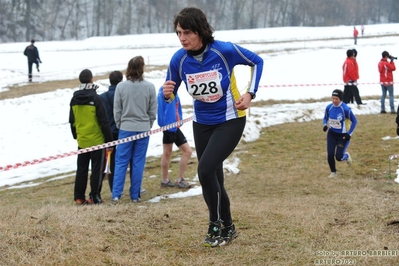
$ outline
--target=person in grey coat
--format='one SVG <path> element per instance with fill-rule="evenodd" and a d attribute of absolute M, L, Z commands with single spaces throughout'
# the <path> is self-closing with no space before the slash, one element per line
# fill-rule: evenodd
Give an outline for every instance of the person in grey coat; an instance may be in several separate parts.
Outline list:
<path fill-rule="evenodd" d="M 136 136 L 151 129 L 156 118 L 157 108 L 157 97 L 154 84 L 143 79 L 144 67 L 144 58 L 141 56 L 136 56 L 129 61 L 125 76 L 127 80 L 119 83 L 116 88 L 114 99 L 114 117 L 116 126 L 119 130 L 119 134 L 118 139 Z M 119 203 L 123 192 L 126 174 L 129 163 L 131 164 L 130 175 L 130 198 L 132 202 L 140 202 L 140 190 L 143 176 L 147 150 L 149 142 L 149 136 L 145 136 L 132 141 L 119 144 L 116 148 L 115 169 L 112 193 L 112 203 Z"/>

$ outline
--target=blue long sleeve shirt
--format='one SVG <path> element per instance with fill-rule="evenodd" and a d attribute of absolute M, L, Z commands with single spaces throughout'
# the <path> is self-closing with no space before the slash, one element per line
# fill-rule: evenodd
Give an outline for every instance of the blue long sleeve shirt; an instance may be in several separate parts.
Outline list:
<path fill-rule="evenodd" d="M 334 132 L 343 134 L 347 133 L 351 136 L 357 124 L 357 120 L 352 111 L 345 103 L 341 102 L 337 107 L 332 103 L 328 104 L 325 110 L 325 114 L 323 120 L 323 125 L 328 125 L 330 130 Z"/>
<path fill-rule="evenodd" d="M 169 103 L 165 101 L 163 94 L 163 91 L 162 86 L 159 90 L 157 98 L 158 100 L 157 121 L 159 126 L 161 127 L 178 121 L 182 120 L 182 109 L 181 105 L 180 100 L 177 94 L 175 96 L 172 102 Z M 177 130 L 177 127 L 175 127 L 170 129 L 167 131 L 174 132 Z"/>
<path fill-rule="evenodd" d="M 248 92 L 256 93 L 262 73 L 263 67 L 263 59 L 256 54 L 238 45 L 229 42 L 215 41 L 207 45 L 200 61 L 182 48 L 175 53 L 171 59 L 167 73 L 166 80 L 172 80 L 176 83 L 174 93 L 175 96 L 182 81 L 185 83 L 187 90 L 194 100 L 193 104 L 194 110 L 194 121 L 201 124 L 214 125 L 222 123 L 228 120 L 246 116 L 246 110 L 237 110 L 235 107 L 235 102 L 241 96 L 235 78 L 233 68 L 237 65 L 246 65 L 252 67 Z"/>

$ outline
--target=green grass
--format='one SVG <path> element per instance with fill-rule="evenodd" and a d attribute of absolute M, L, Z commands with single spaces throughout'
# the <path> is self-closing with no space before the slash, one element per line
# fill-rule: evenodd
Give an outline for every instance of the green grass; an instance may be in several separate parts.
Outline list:
<path fill-rule="evenodd" d="M 0 265 L 314 265 L 316 259 L 334 258 L 330 253 L 341 253 L 347 250 L 399 250 L 398 243 L 399 224 L 393 223 L 399 219 L 398 185 L 393 180 L 399 163 L 394 159 L 389 167 L 388 155 L 398 153 L 398 140 L 383 141 L 382 137 L 396 134 L 395 116 L 375 114 L 358 116 L 358 125 L 349 147 L 354 162 L 352 166 L 337 162 L 338 177 L 334 179 L 328 178 L 329 168 L 326 159 L 325 134 L 322 130 L 321 121 L 291 123 L 264 128 L 258 141 L 248 143 L 242 142 L 231 156 L 240 159 L 239 174 L 226 173 L 226 186 L 230 197 L 233 218 L 240 236 L 229 246 L 216 248 L 206 248 L 201 245 L 207 229 L 208 212 L 202 196 L 163 200 L 158 203 L 145 202 L 159 195 L 175 194 L 179 189 L 160 189 L 160 158 L 148 158 L 143 186 L 147 191 L 141 204 L 131 204 L 126 196 L 118 206 L 109 204 L 110 195 L 107 182 L 103 186 L 103 197 L 107 202 L 99 206 L 75 206 L 73 200 L 74 173 L 64 179 L 44 183 L 38 186 L 19 189 L 2 189 L 0 211 Z M 335 258 L 356 260 L 356 265 L 399 265 L 399 256 L 339 256 Z M 197 162 L 192 157 L 186 175 L 189 181 L 195 180 Z M 178 172 L 178 163 L 171 163 L 172 175 Z M 127 180 L 125 192 L 130 184 Z"/>

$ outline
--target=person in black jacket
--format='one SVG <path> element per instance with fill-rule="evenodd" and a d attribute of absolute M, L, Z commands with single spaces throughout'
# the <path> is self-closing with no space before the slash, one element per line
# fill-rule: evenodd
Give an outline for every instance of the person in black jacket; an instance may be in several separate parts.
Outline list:
<path fill-rule="evenodd" d="M 38 72 L 40 72 L 39 67 L 39 63 L 42 63 L 41 59 L 40 59 L 38 50 L 36 46 L 34 46 L 35 41 L 33 38 L 31 41 L 31 44 L 25 48 L 24 55 L 27 56 L 28 60 L 28 68 L 29 78 L 29 82 L 32 82 L 32 65 L 35 64 L 36 64 L 36 68 Z"/>

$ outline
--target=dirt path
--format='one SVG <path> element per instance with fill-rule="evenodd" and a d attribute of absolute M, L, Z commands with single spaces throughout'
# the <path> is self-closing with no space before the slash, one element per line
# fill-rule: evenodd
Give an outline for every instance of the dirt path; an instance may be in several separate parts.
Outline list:
<path fill-rule="evenodd" d="M 13 98 L 17 98 L 28 95 L 42 93 L 57 90 L 55 89 L 73 88 L 77 87 L 80 83 L 78 79 L 74 79 L 72 80 L 63 80 L 43 82 L 44 83 L 35 82 L 20 86 L 13 86 L 7 91 L 0 92 L 0 100 L 8 99 Z M 109 75 L 104 75 L 102 76 L 96 76 L 95 79 L 107 79 Z"/>

